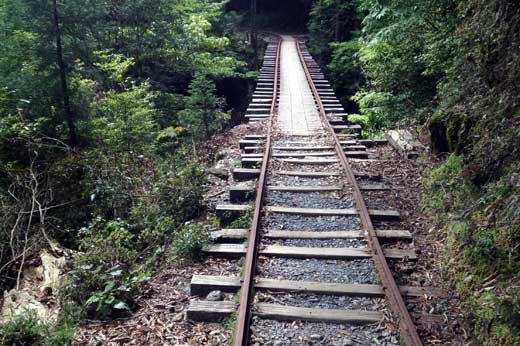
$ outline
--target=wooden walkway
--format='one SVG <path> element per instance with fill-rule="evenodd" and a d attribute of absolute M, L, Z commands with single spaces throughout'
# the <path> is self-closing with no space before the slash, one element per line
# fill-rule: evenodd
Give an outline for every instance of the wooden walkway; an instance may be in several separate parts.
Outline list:
<path fill-rule="evenodd" d="M 289 135 L 297 135 L 304 136 L 315 135 L 324 132 L 318 111 L 316 107 L 311 88 L 309 86 L 297 52 L 296 43 L 293 37 L 289 36 L 282 36 L 283 40 L 281 48 L 281 54 L 280 58 L 281 62 L 280 89 L 278 116 L 278 125 L 282 133 Z"/>

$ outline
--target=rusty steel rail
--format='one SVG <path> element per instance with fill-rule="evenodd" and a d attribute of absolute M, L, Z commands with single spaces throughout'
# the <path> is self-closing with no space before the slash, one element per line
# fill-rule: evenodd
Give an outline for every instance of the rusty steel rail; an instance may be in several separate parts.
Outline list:
<path fill-rule="evenodd" d="M 407 346 L 421 346 L 422 344 L 415 325 L 410 315 L 391 271 L 389 267 L 372 222 L 365 202 L 349 161 L 345 154 L 338 137 L 328 121 L 321 99 L 312 79 L 301 49 L 299 40 L 296 37 L 296 44 L 298 53 L 310 87 L 314 95 L 324 126 L 334 139 L 336 151 L 345 170 L 347 177 L 353 188 L 356 204 L 362 224 L 368 235 L 368 242 L 373 255 L 373 260 L 380 276 L 385 294 L 389 301 L 393 311 L 398 316 L 401 335 L 404 341 Z"/>
<path fill-rule="evenodd" d="M 278 74 L 280 59 L 281 40 L 279 40 L 276 52 L 273 87 L 273 96 L 268 123 L 269 123 L 261 169 L 257 187 L 254 212 L 250 231 L 245 263 L 245 269 L 241 285 L 240 298 L 233 346 L 244 346 L 248 345 L 249 333 L 250 307 L 253 294 L 253 287 L 257 254 L 257 248 L 259 236 L 258 233 L 260 222 L 266 182 L 266 178 L 269 160 L 271 155 L 271 132 L 273 119 L 276 109 L 278 89 Z"/>

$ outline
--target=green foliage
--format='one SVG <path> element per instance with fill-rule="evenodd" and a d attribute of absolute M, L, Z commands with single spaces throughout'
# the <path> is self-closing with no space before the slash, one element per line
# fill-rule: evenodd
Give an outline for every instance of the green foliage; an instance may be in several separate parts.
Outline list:
<path fill-rule="evenodd" d="M 330 48 L 332 49 L 332 55 L 330 63 L 327 65 L 327 69 L 331 77 L 330 80 L 334 86 L 336 92 L 340 95 L 353 95 L 357 92 L 359 88 L 364 82 L 360 63 L 357 54 L 360 48 L 360 43 L 359 38 L 355 38 L 349 41 L 339 42 L 330 44 Z M 343 103 L 348 99 L 342 98 Z"/>
<path fill-rule="evenodd" d="M 209 138 L 212 134 L 221 129 L 230 116 L 222 110 L 223 106 L 223 100 L 215 95 L 215 83 L 202 74 L 197 74 L 190 84 L 190 94 L 187 100 L 187 108 L 180 112 L 179 116 L 181 125 L 187 128 L 193 137 L 199 139 L 204 137 Z"/>
<path fill-rule="evenodd" d="M 35 316 L 28 313 L 19 315 L 0 326 L 0 345 L 5 346 L 23 346 L 27 345 L 38 346 L 59 346 L 72 345 L 74 338 L 76 326 L 81 316 L 80 312 L 78 308 L 70 305 L 63 306 L 56 325 L 53 327 L 45 321 L 41 321 Z"/>
<path fill-rule="evenodd" d="M 1 345 L 40 345 L 44 336 L 47 331 L 48 326 L 41 322 L 36 317 L 30 316 L 18 315 L 12 320 L 4 324 L 0 328 L 0 337 Z"/>
<path fill-rule="evenodd" d="M 139 242 L 138 234 L 125 221 L 117 220 L 107 222 L 99 218 L 82 231 L 82 238 L 80 249 L 86 253 L 76 259 L 75 268 L 69 275 L 69 281 L 65 287 L 66 297 L 87 308 L 87 315 L 102 318 L 113 316 L 117 316 L 129 311 L 133 306 L 133 298 L 138 289 L 137 285 L 148 278 L 144 273 L 137 273 L 133 270 L 133 266 L 137 260 L 139 251 L 142 250 L 143 244 Z"/>
<path fill-rule="evenodd" d="M 363 131 L 365 131 L 369 126 L 369 117 L 364 115 L 356 114 L 350 114 L 349 113 L 348 118 L 349 123 L 353 124 L 360 125 L 363 127 Z"/>
<path fill-rule="evenodd" d="M 480 192 L 466 177 L 462 156 L 451 155 L 446 161 L 430 171 L 425 182 L 425 206 L 430 213 L 435 216 L 436 224 L 445 234 L 447 245 L 445 260 L 445 275 L 450 278 L 462 300 L 467 319 L 472 322 L 474 338 L 482 345 L 516 345 L 520 340 L 520 322 L 517 317 L 520 306 L 519 274 L 520 270 L 520 256 L 517 250 L 520 242 L 520 214 L 517 207 L 520 194 L 517 183 L 518 175 L 514 174 L 510 177 L 506 177 L 494 183 L 489 183 Z M 509 168 L 513 173 L 518 169 L 517 165 Z"/>
<path fill-rule="evenodd" d="M 169 259 L 175 263 L 181 263 L 188 260 L 192 260 L 200 257 L 203 246 L 209 242 L 210 233 L 208 227 L 208 226 L 198 223 L 188 223 L 178 230 L 169 250 Z"/>
<path fill-rule="evenodd" d="M 309 35 L 309 47 L 314 56 L 321 62 L 328 63 L 334 47 L 328 44 L 331 42 L 337 42 L 346 41 L 351 39 L 351 31 L 358 29 L 359 21 L 355 2 L 351 1 L 320 0 L 313 2 L 308 25 Z"/>
<path fill-rule="evenodd" d="M 93 66 L 104 72 L 107 76 L 108 80 L 115 83 L 122 83 L 124 74 L 128 71 L 130 67 L 134 66 L 135 62 L 134 58 L 127 58 L 121 54 L 115 54 L 109 51 L 105 50 L 106 51 L 94 51 L 93 54 L 99 61 L 99 62 L 93 64 Z"/>
<path fill-rule="evenodd" d="M 252 212 L 248 212 L 247 214 L 240 217 L 230 222 L 227 227 L 230 228 L 244 229 L 248 229 L 251 227 L 252 217 Z"/>
<path fill-rule="evenodd" d="M 463 163 L 463 157 L 452 154 L 443 164 L 433 169 L 428 173 L 428 177 L 424 183 L 426 190 L 425 200 L 427 201 L 426 207 L 435 210 L 441 210 L 446 206 L 455 209 L 463 207 L 466 197 L 476 190 L 467 180 L 462 177 Z"/>

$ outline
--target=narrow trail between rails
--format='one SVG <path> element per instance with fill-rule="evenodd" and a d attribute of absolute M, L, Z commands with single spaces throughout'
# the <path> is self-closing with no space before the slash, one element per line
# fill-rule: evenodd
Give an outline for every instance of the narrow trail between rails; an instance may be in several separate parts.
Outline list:
<path fill-rule="evenodd" d="M 230 258 L 245 258 L 240 276 L 193 275 L 190 288 L 192 295 L 211 297 L 211 292 L 237 292 L 236 299 L 224 301 L 217 299 L 194 299 L 187 310 L 187 318 L 196 321 L 215 321 L 230 317 L 235 320 L 233 346 L 258 345 L 422 345 L 416 326 L 425 316 L 412 316 L 408 310 L 407 299 L 443 294 L 434 288 L 400 285 L 392 269 L 392 263 L 409 263 L 417 259 L 411 233 L 400 225 L 401 213 L 380 203 L 375 207 L 366 201 L 367 194 L 374 192 L 384 195 L 392 188 L 381 181 L 381 174 L 366 169 L 367 165 L 381 162 L 367 148 L 380 146 L 385 141 L 361 140 L 361 126 L 349 124 L 348 117 L 323 74 L 303 43 L 291 36 L 282 36 L 281 40 L 268 45 L 252 101 L 246 113 L 250 122 L 265 125 L 265 133 L 248 135 L 240 142 L 242 167 L 234 169 L 233 176 L 237 184 L 229 187 L 229 204 L 216 205 L 216 212 L 224 224 L 252 216 L 251 227 L 223 228 L 213 233 L 214 242 L 203 250 L 210 256 Z M 431 321 L 436 316 L 427 316 Z"/>

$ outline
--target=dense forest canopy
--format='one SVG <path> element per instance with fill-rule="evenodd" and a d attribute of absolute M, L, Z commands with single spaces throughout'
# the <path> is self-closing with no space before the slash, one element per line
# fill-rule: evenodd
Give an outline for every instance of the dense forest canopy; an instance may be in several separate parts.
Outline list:
<path fill-rule="evenodd" d="M 431 1 L 391 0 L 312 0 L 268 1 L 156 0 L 116 1 L 0 0 L 0 288 L 5 291 L 19 286 L 25 263 L 42 248 L 64 247 L 78 253 L 59 295 L 64 315 L 46 345 L 66 344 L 80 318 L 115 318 L 132 312 L 142 282 L 147 281 L 162 258 L 178 261 L 196 251 L 207 238 L 207 229 L 189 221 L 202 212 L 206 165 L 197 153 L 198 144 L 239 121 L 254 82 L 258 48 L 252 46 L 248 31 L 252 22 L 258 30 L 308 34 L 310 51 L 323 68 L 350 115 L 350 122 L 362 124 L 366 136 L 378 137 L 389 127 L 409 127 L 426 136 L 438 165 L 424 165 L 424 209 L 436 217 L 431 219 L 446 247 L 448 273 L 463 302 L 474 340 L 481 345 L 514 345 L 520 343 L 520 251 L 519 177 L 520 117 L 520 4 L 513 0 L 435 0 Z M 482 289 L 492 279 L 496 290 Z M 255 20 L 251 8 L 256 3 Z"/>

